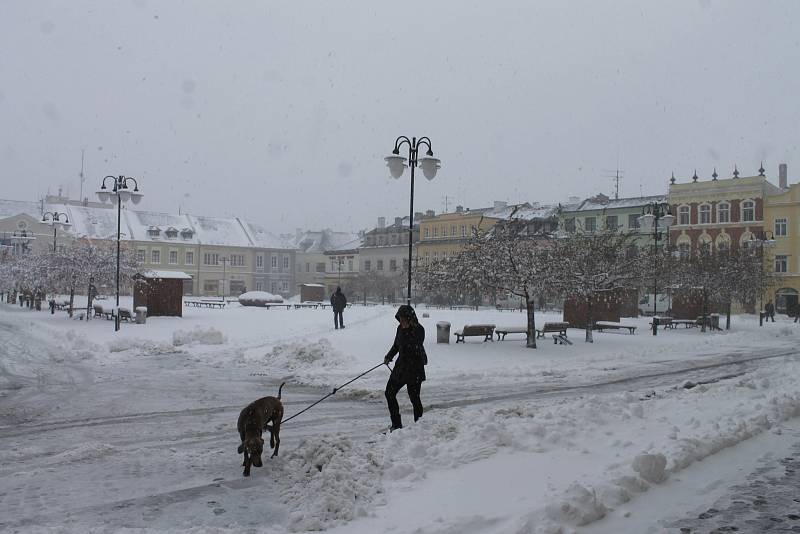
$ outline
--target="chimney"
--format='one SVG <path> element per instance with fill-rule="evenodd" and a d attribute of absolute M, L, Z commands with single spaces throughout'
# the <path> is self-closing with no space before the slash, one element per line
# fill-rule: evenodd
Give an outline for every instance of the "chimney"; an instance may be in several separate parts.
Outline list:
<path fill-rule="evenodd" d="M 779 166 L 779 187 L 782 189 L 788 189 L 788 167 L 786 163 L 780 163 Z"/>
<path fill-rule="evenodd" d="M 385 217 L 379 217 L 378 220 L 378 229 L 384 229 L 385 227 Z"/>
<path fill-rule="evenodd" d="M 394 221 L 394 225 L 397 227 L 401 227 L 402 225 L 402 217 L 395 217 Z"/>
<path fill-rule="evenodd" d="M 495 210 L 499 210 L 503 209 L 507 207 L 507 203 L 504 201 L 494 201 L 494 208 Z"/>
<path fill-rule="evenodd" d="M 457 206 L 456 207 L 456 213 L 463 213 L 464 209 L 463 206 L 459 205 Z"/>
<path fill-rule="evenodd" d="M 427 218 L 428 217 L 434 217 L 435 215 L 435 211 L 433 210 L 427 210 L 425 214 Z"/>

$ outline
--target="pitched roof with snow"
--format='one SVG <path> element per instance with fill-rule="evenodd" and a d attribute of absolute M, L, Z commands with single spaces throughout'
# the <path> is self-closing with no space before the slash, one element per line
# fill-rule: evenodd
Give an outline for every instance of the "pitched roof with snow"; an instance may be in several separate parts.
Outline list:
<path fill-rule="evenodd" d="M 16 215 L 25 214 L 36 219 L 41 219 L 42 215 L 41 205 L 37 202 L 33 202 L 10 200 L 0 200 L 0 219 L 11 217 Z"/>
<path fill-rule="evenodd" d="M 306 232 L 299 237 L 294 244 L 302 253 L 319 254 L 332 250 L 341 250 L 343 245 L 348 244 L 359 238 L 358 234 L 346 232 L 335 232 L 329 229 L 319 231 L 314 231 Z"/>
<path fill-rule="evenodd" d="M 564 210 L 567 211 L 581 211 L 604 210 L 630 208 L 640 207 L 653 202 L 666 202 L 667 198 L 665 195 L 656 195 L 654 196 L 648 196 L 605 200 L 596 197 L 584 200 L 578 207 L 572 210 Z"/>
<path fill-rule="evenodd" d="M 290 249 L 296 247 L 282 238 L 268 231 L 264 226 L 247 221 L 243 221 L 244 228 L 248 234 L 251 240 L 257 247 L 269 249 Z"/>

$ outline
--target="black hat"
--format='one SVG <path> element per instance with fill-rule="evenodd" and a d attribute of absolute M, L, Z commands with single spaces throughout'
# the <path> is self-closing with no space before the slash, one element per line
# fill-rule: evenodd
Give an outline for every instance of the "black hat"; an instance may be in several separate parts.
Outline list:
<path fill-rule="evenodd" d="M 401 305 L 398 310 L 395 316 L 398 321 L 402 318 L 405 318 L 415 323 L 418 323 L 417 317 L 414 310 L 412 306 L 408 305 Z"/>

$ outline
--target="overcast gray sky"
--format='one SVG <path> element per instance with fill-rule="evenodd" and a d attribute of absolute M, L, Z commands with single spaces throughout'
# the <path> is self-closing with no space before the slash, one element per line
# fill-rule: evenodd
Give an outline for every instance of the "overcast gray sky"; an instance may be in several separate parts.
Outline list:
<path fill-rule="evenodd" d="M 0 185 L 0 198 L 27 200 L 61 188 L 78 197 L 81 148 L 86 150 L 84 194 L 95 191 L 105 174 L 125 174 L 139 179 L 144 194 L 141 209 L 243 216 L 281 231 L 328 226 L 349 231 L 373 225 L 378 216 L 392 217 L 408 213 L 409 180 L 389 178 L 383 159 L 398 135 L 430 136 L 443 168 L 432 183 L 419 176 L 414 207 L 442 211 L 446 202 L 481 208 L 494 200 L 558 202 L 572 195 L 612 194 L 612 169 L 623 168 L 620 196 L 666 193 L 668 177 L 710 176 L 714 165 L 722 176 L 729 176 L 736 162 L 744 174 L 754 174 L 761 160 L 775 183 L 779 162 L 789 163 L 790 181 L 797 181 L 800 129 L 800 1 L 495 1 L 377 2 L 373 0 L 311 2 L 132 0 L 3 0 L 0 15 Z"/>

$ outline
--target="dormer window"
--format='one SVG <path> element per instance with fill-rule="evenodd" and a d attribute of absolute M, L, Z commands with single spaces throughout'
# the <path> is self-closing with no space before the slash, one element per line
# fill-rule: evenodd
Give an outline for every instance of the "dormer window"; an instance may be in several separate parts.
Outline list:
<path fill-rule="evenodd" d="M 166 230 L 165 235 L 166 233 L 167 238 L 176 238 L 178 234 L 178 230 L 172 227 L 171 227 Z"/>
<path fill-rule="evenodd" d="M 160 229 L 157 227 L 153 226 L 149 226 L 147 231 L 147 235 L 150 237 L 159 237 L 160 235 Z"/>
<path fill-rule="evenodd" d="M 181 237 L 186 240 L 192 239 L 194 232 L 189 228 L 185 228 L 181 230 Z"/>

